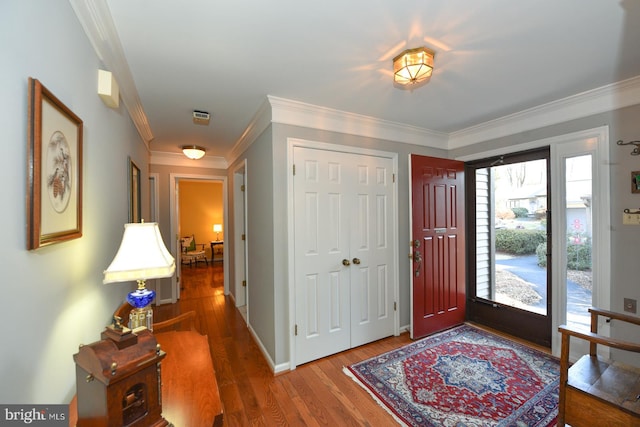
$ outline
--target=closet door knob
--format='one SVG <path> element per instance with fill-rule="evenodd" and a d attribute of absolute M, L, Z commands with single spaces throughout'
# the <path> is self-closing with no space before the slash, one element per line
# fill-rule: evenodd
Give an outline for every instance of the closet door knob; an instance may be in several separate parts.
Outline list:
<path fill-rule="evenodd" d="M 361 262 L 359 258 L 353 258 L 353 260 L 352 260 L 354 264 L 359 265 Z"/>
<path fill-rule="evenodd" d="M 344 259 L 343 258 L 342 263 L 344 266 L 348 266 L 350 265 L 350 261 L 348 259 Z"/>

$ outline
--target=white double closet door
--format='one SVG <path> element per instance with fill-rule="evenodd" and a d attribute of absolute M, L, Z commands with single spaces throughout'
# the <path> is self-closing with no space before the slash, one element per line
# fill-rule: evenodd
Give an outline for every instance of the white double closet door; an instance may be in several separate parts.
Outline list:
<path fill-rule="evenodd" d="M 294 147 L 295 174 L 294 178 L 295 312 L 296 335 L 295 340 L 296 364 L 300 364 L 382 338 L 393 335 L 395 326 L 394 303 L 397 263 L 393 243 L 396 239 L 394 210 L 395 186 L 393 182 L 394 162 L 391 158 L 331 151 L 302 147 Z"/>

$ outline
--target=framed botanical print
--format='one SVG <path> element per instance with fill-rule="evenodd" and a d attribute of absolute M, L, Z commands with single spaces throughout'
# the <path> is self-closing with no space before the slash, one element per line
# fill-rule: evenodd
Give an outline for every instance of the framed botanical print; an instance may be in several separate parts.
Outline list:
<path fill-rule="evenodd" d="M 140 174 L 140 168 L 129 158 L 129 223 L 137 223 L 141 222 L 141 198 L 140 187 L 141 183 Z"/>
<path fill-rule="evenodd" d="M 77 238 L 82 236 L 83 121 L 77 116 L 36 79 L 28 78 L 28 127 L 27 172 L 27 249 L 33 250 L 44 246 Z"/>

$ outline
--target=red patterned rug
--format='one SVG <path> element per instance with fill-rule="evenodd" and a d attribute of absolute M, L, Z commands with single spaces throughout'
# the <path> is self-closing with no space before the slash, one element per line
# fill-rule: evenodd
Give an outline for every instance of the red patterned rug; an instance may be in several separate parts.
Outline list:
<path fill-rule="evenodd" d="M 555 425 L 558 408 L 559 363 L 556 358 L 536 350 L 468 325 L 463 325 L 444 332 L 431 336 L 395 350 L 345 368 L 345 372 L 364 388 L 404 426 L 510 426 L 545 427 Z"/>

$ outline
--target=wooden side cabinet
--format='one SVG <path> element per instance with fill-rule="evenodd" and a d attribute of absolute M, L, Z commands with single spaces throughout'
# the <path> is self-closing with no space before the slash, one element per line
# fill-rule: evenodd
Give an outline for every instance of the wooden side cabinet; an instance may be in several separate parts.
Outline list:
<path fill-rule="evenodd" d="M 76 366 L 77 408 L 77 427 L 104 427 L 117 426 L 140 427 L 164 427 L 170 425 L 162 416 L 161 362 L 166 355 L 159 347 L 153 334 L 148 330 L 144 329 L 133 335 L 132 330 L 119 326 L 109 326 L 102 334 L 102 340 L 88 345 L 81 346 L 78 353 L 73 356 Z"/>
<path fill-rule="evenodd" d="M 170 331 L 152 335 L 163 350 L 159 354 L 162 358 L 161 407 L 157 407 L 165 417 L 153 424 L 151 420 L 159 415 L 155 412 L 144 420 L 150 424 L 128 424 L 134 426 L 144 425 L 157 426 L 164 426 L 167 421 L 177 427 L 223 427 L 223 409 L 209 347 L 207 337 L 195 331 Z M 72 401 L 69 408 L 70 426 L 124 426 L 117 421 L 124 418 L 123 408 L 115 408 L 114 423 L 108 424 L 108 418 L 112 415 L 105 415 L 106 397 L 107 387 L 98 387 L 96 383 L 90 390 L 85 384 L 80 385 L 81 380 L 87 382 L 84 367 L 78 377 L 78 392 Z M 128 401 L 119 403 L 137 407 L 139 400 L 134 389 L 134 395 L 128 394 Z M 132 386 L 135 382 L 130 380 L 125 387 L 121 387 L 115 395 Z M 148 393 L 148 399 L 155 399 L 157 395 Z M 147 330 L 143 335 L 142 341 L 147 340 Z M 88 385 L 97 382 L 93 379 Z M 117 399 L 112 404 L 117 406 Z"/>

